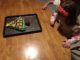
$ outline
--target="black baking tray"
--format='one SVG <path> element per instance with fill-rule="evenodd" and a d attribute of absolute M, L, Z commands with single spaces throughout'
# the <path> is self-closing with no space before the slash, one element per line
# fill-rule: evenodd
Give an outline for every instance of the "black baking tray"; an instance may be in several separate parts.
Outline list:
<path fill-rule="evenodd" d="M 5 17 L 4 26 L 3 33 L 3 37 L 7 37 L 20 35 L 34 33 L 41 32 L 42 30 L 39 20 L 37 14 L 24 14 L 26 15 L 21 15 L 11 16 L 7 16 Z M 24 18 L 25 22 L 27 22 L 28 21 L 30 25 L 28 26 L 26 26 L 26 30 L 25 31 L 21 31 L 14 29 L 8 28 L 5 26 L 7 22 L 14 21 L 16 19 L 14 18 L 20 17 L 20 16 Z"/>

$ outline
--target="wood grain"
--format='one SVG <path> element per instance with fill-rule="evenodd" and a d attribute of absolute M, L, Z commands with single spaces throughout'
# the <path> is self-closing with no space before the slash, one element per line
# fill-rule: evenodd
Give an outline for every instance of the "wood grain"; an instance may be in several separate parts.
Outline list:
<path fill-rule="evenodd" d="M 49 21 L 51 13 L 47 8 L 47 10 L 43 10 L 41 9 L 44 4 L 44 3 L 39 2 L 36 0 L 0 0 L 0 60 L 72 60 L 71 59 L 70 49 L 63 48 L 62 45 L 65 38 L 59 34 L 58 30 L 57 32 L 58 25 L 57 22 L 54 28 L 50 27 L 50 23 Z M 3 38 L 3 32 L 4 20 L 5 16 L 16 15 L 27 14 L 31 14 L 33 13 L 37 13 L 38 16 L 42 27 L 42 32 L 39 33 L 29 34 L 17 36 L 5 38 Z M 36 48 L 37 53 L 38 53 L 36 57 L 32 59 L 29 57 L 31 56 L 26 57 L 25 55 L 25 51 L 24 53 L 25 49 L 27 52 L 27 48 L 28 48 L 31 47 Z M 33 53 L 35 54 L 34 51 Z"/>

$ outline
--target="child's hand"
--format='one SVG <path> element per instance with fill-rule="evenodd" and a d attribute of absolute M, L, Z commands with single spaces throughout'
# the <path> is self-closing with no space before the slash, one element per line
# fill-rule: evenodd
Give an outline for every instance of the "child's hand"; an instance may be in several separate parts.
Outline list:
<path fill-rule="evenodd" d="M 41 8 L 44 10 L 48 7 L 45 5 Z"/>
<path fill-rule="evenodd" d="M 78 36 L 74 36 L 70 39 L 66 40 L 63 46 L 66 48 L 69 48 L 71 44 L 78 41 Z"/>
<path fill-rule="evenodd" d="M 68 39 L 68 41 L 67 39 L 63 45 L 64 48 L 69 48 L 71 44 L 70 39 Z"/>

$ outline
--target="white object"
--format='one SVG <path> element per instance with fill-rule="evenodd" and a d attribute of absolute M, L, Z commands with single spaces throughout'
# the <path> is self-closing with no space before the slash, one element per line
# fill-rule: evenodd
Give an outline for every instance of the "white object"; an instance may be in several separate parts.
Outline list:
<path fill-rule="evenodd" d="M 53 3 L 54 5 L 59 6 L 61 2 L 60 0 L 54 0 Z"/>

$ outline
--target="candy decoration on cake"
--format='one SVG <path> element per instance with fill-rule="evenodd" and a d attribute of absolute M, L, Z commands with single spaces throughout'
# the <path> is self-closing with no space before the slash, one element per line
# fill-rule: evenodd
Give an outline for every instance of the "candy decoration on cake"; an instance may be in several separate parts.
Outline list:
<path fill-rule="evenodd" d="M 26 29 L 26 25 L 23 17 L 20 16 L 18 17 L 13 21 L 11 21 L 6 23 L 6 27 L 10 28 L 21 31 L 25 31 Z"/>

